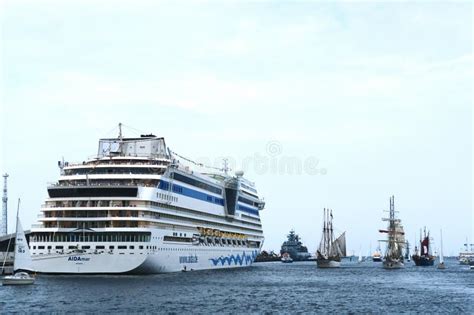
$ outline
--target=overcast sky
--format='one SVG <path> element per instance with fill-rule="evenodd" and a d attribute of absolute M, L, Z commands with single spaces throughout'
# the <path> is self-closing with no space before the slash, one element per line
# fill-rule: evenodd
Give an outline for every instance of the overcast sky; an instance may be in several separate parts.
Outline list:
<path fill-rule="evenodd" d="M 112 129 L 120 122 L 133 128 L 124 128 L 125 136 L 151 132 L 164 137 L 173 150 L 187 157 L 219 165 L 222 157 L 229 156 L 233 169 L 245 169 L 246 177 L 255 182 L 267 205 L 261 214 L 266 240 L 264 248 L 278 250 L 290 229 L 294 228 L 313 253 L 320 239 L 323 207 L 333 208 L 336 228 L 346 230 L 349 249 L 366 252 L 381 238 L 377 230 L 386 226 L 381 220 L 393 194 L 409 240 L 413 243 L 420 228 L 426 225 L 432 232 L 437 247 L 442 227 L 446 254 L 457 254 L 468 236 L 472 240 L 474 227 L 472 201 L 473 7 L 469 2 L 435 3 L 384 2 L 380 3 L 344 2 L 332 3 L 269 1 L 211 2 L 135 1 L 2 1 L 1 100 L 1 173 L 9 172 L 9 231 L 13 230 L 16 199 L 22 197 L 21 218 L 26 229 L 35 222 L 41 205 L 47 196 L 46 184 L 58 180 L 57 161 L 63 157 L 68 161 L 82 161 L 95 154 L 99 137 L 117 135 Z"/>

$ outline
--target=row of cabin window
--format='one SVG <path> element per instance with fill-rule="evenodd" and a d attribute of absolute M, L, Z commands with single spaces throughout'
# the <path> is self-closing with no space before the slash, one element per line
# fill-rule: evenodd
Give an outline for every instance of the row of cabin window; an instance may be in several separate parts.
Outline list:
<path fill-rule="evenodd" d="M 224 201 L 223 199 L 210 196 L 207 196 L 207 200 L 208 202 L 212 202 L 219 205 L 224 206 Z"/>
<path fill-rule="evenodd" d="M 144 167 L 142 168 L 106 168 L 84 169 L 73 169 L 65 170 L 65 175 L 83 175 L 88 174 L 86 175 L 99 174 L 137 174 L 141 175 L 144 174 L 163 174 L 165 170 L 157 168 L 148 168 Z"/>
<path fill-rule="evenodd" d="M 164 200 L 177 202 L 178 200 L 178 198 L 173 196 L 171 196 L 167 194 L 161 193 L 157 193 L 157 197 L 161 199 L 165 199 Z"/>
<path fill-rule="evenodd" d="M 242 187 L 255 193 L 257 193 L 257 190 L 253 188 L 248 186 L 248 185 L 241 183 L 241 185 Z"/>
<path fill-rule="evenodd" d="M 33 246 L 33 250 L 37 249 L 40 250 L 44 250 L 45 248 L 45 246 Z M 95 249 L 99 250 L 104 250 L 105 248 L 105 246 L 104 246 L 99 245 L 95 247 Z M 127 249 L 127 246 L 123 245 L 119 245 L 118 247 L 117 245 L 117 249 Z M 64 246 L 55 246 L 55 249 L 58 250 L 63 250 L 64 248 Z M 72 250 L 73 249 L 78 249 L 78 247 L 76 246 L 68 246 L 68 249 Z M 81 246 L 80 250 L 81 249 L 91 249 L 91 246 Z M 140 245 L 139 247 L 138 245 L 138 249 L 144 249 L 144 246 Z M 115 246 L 109 246 L 109 249 L 113 250 L 114 248 L 115 250 Z M 134 247 L 133 245 L 128 247 L 130 249 L 135 249 L 135 245 Z M 47 249 L 52 249 L 52 246 L 47 246 Z"/>
<path fill-rule="evenodd" d="M 185 233 L 179 233 L 179 234 L 178 236 L 178 232 L 173 232 L 173 236 L 179 237 L 177 236 L 181 237 L 185 237 L 188 235 Z"/>
<path fill-rule="evenodd" d="M 201 217 L 205 217 L 219 219 L 220 219 L 224 218 L 220 215 L 216 215 L 199 211 L 167 204 L 155 202 L 151 202 L 151 206 L 159 209 L 156 210 L 161 210 L 161 208 L 166 209 L 175 210 L 179 211 L 183 213 L 187 213 L 195 215 L 199 215 Z M 237 222 L 241 224 L 254 227 L 261 228 L 261 224 L 257 224 L 236 219 L 236 223 Z M 256 218 L 243 214 L 242 215 L 242 216 L 252 220 L 253 221 L 260 222 L 260 218 Z"/>
<path fill-rule="evenodd" d="M 180 216 L 168 214 L 163 213 L 159 214 L 160 218 L 165 218 L 169 219 L 182 221 L 191 222 L 197 225 L 203 226 L 204 225 L 211 224 L 214 226 L 224 229 L 233 227 L 232 224 L 227 224 L 224 222 L 220 223 L 210 222 L 205 219 L 210 215 L 205 214 L 201 212 L 199 214 L 199 218 L 184 218 Z M 253 231 L 256 229 L 260 229 L 262 225 L 243 221 L 238 221 L 238 223 L 244 225 L 243 229 L 249 228 Z M 176 208 L 180 210 L 184 208 L 169 206 L 160 204 L 156 204 L 162 208 L 172 208 L 170 209 Z M 191 213 L 192 212 L 184 210 L 183 212 Z M 222 219 L 222 216 L 218 216 L 218 218 Z M 201 219 L 200 217 L 205 217 Z"/>
<path fill-rule="evenodd" d="M 196 187 L 212 192 L 216 194 L 222 195 L 222 189 L 213 186 L 205 183 L 201 181 L 188 177 L 178 173 L 171 173 L 171 178 Z"/>
<path fill-rule="evenodd" d="M 148 250 L 171 251 L 189 251 L 189 249 L 161 248 L 156 247 L 158 246 L 146 246 L 147 251 Z M 33 246 L 33 249 L 44 250 L 46 246 Z M 98 250 L 105 250 L 105 246 L 96 246 L 95 249 Z M 117 246 L 117 249 L 127 249 L 127 247 L 128 246 L 119 245 L 121 246 Z M 58 250 L 62 250 L 65 248 L 62 246 L 56 246 L 55 249 Z M 69 246 L 68 249 L 77 249 L 77 246 Z M 82 246 L 81 249 L 90 249 L 90 246 Z M 109 250 L 114 250 L 116 246 L 109 246 Z M 144 246 L 140 245 L 137 249 L 143 250 Z M 133 246 L 129 246 L 128 248 L 132 250 L 136 248 Z M 47 249 L 50 250 L 52 249 L 52 246 L 47 246 Z M 196 250 L 200 250 L 198 249 L 193 249 Z"/>
<path fill-rule="evenodd" d="M 239 201 L 246 204 L 253 206 L 258 207 L 258 203 L 256 202 L 254 202 L 246 198 L 240 196 L 238 197 L 238 201 Z"/>
<path fill-rule="evenodd" d="M 68 234 L 56 233 L 33 235 L 29 239 L 38 242 L 150 242 L 150 235 L 142 234 L 125 234 L 117 233 L 109 232 L 111 233 L 89 234 Z"/>
<path fill-rule="evenodd" d="M 209 246 L 215 246 L 219 245 L 222 246 L 226 245 L 233 246 L 249 246 L 249 243 L 245 241 L 228 239 L 225 239 L 215 240 L 213 243 L 211 238 L 207 238 L 206 242 L 201 242 L 201 239 L 200 241 L 200 245 Z"/>

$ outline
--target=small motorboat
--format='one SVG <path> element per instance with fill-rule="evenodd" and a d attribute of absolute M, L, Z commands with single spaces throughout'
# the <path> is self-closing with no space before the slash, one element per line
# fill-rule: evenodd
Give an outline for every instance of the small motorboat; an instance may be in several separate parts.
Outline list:
<path fill-rule="evenodd" d="M 11 276 L 5 276 L 2 281 L 2 285 L 29 285 L 34 284 L 35 278 L 30 275 L 26 272 L 18 272 Z"/>
<path fill-rule="evenodd" d="M 282 256 L 281 261 L 284 263 L 293 263 L 293 260 L 289 254 L 290 253 L 284 253 Z"/>

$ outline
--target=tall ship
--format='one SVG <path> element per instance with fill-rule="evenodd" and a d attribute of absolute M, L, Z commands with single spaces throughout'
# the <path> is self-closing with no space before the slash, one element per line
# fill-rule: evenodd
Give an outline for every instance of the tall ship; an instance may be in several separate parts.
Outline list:
<path fill-rule="evenodd" d="M 324 209 L 324 218 L 322 238 L 319 247 L 317 251 L 317 266 L 320 268 L 335 268 L 340 267 L 341 262 L 342 258 L 346 256 L 346 246 L 345 231 L 339 236 L 336 239 L 334 235 L 333 221 L 333 217 L 332 210 Z"/>
<path fill-rule="evenodd" d="M 308 251 L 307 247 L 302 244 L 300 237 L 296 234 L 294 230 L 291 230 L 287 237 L 287 241 L 284 242 L 281 247 L 280 254 L 283 257 L 286 253 L 290 256 L 293 261 L 304 261 L 309 259 L 311 255 Z"/>
<path fill-rule="evenodd" d="M 383 267 L 386 269 L 396 269 L 404 267 L 404 263 L 403 248 L 405 245 L 404 230 L 400 219 L 396 218 L 395 214 L 394 197 L 393 195 L 390 199 L 390 203 L 389 218 L 385 218 L 382 220 L 388 222 L 388 226 L 386 230 L 378 230 L 382 233 L 387 234 L 387 248 L 385 254 L 383 258 Z"/>
<path fill-rule="evenodd" d="M 41 273 L 90 274 L 116 274 L 127 273 L 146 274 L 211 269 L 232 268 L 250 266 L 260 252 L 264 238 L 259 212 L 264 209 L 265 203 L 258 193 L 253 183 L 243 177 L 243 172 L 237 172 L 233 175 L 228 174 L 228 169 L 199 172 L 185 163 L 191 161 L 176 154 L 166 146 L 165 139 L 151 134 L 133 138 L 123 138 L 120 124 L 118 138 L 99 139 L 98 155 L 77 164 L 59 161 L 60 176 L 57 182 L 47 187 L 48 197 L 42 206 L 38 221 L 31 229 L 30 246 L 34 270 Z"/>
<path fill-rule="evenodd" d="M 431 254 L 430 237 L 429 232 L 427 233 L 425 227 L 423 238 L 421 232 L 420 233 L 420 247 L 415 247 L 415 253 L 412 257 L 413 261 L 415 262 L 416 266 L 432 266 L 434 265 L 435 257 Z"/>

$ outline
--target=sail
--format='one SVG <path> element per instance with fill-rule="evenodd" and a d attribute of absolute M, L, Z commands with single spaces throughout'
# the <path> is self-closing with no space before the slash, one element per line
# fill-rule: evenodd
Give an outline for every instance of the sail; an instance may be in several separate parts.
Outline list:
<path fill-rule="evenodd" d="M 318 252 L 322 254 L 325 254 L 325 244 L 324 231 L 318 248 Z"/>
<path fill-rule="evenodd" d="M 14 271 L 21 270 L 30 271 L 34 271 L 29 249 L 26 238 L 20 221 L 17 217 L 17 227 L 15 243 L 14 264 Z"/>
<path fill-rule="evenodd" d="M 441 230 L 441 241 L 440 256 L 439 260 L 440 264 L 443 264 L 444 263 L 443 248 L 442 232 Z"/>
<path fill-rule="evenodd" d="M 346 255 L 346 247 L 345 232 L 339 236 L 334 242 L 332 247 L 334 250 L 336 255 L 340 257 L 345 257 Z"/>
<path fill-rule="evenodd" d="M 423 241 L 421 243 L 421 256 L 429 255 L 429 237 L 425 237 Z"/>
<path fill-rule="evenodd" d="M 328 227 L 327 217 L 327 213 L 328 213 L 324 207 L 324 214 L 323 229 L 321 241 L 317 252 L 319 256 L 320 255 L 325 258 L 329 258 L 327 257 L 330 256 L 331 252 L 329 240 L 331 239 L 330 230 Z"/>

